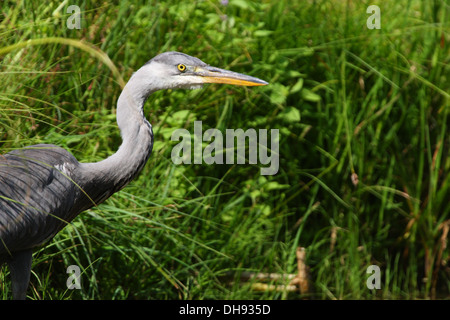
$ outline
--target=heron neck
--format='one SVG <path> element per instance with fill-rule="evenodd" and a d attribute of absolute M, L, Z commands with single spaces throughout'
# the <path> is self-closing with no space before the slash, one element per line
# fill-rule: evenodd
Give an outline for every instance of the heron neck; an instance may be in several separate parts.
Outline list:
<path fill-rule="evenodd" d="M 94 182 L 96 186 L 108 189 L 108 196 L 122 188 L 138 175 L 146 163 L 151 153 L 153 145 L 153 134 L 151 124 L 144 118 L 143 107 L 145 102 L 151 91 L 142 90 L 143 83 L 139 81 L 139 77 L 138 70 L 131 78 L 123 90 L 118 100 L 116 116 L 122 139 L 122 143 L 117 152 L 106 159 L 100 162 L 85 164 L 85 172 L 90 175 L 90 179 L 86 179 Z"/>

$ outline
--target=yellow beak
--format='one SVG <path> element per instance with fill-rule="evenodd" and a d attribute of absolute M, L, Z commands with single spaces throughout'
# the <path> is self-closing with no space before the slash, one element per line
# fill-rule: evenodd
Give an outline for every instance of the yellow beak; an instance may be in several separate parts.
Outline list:
<path fill-rule="evenodd" d="M 216 83 L 237 85 L 244 86 L 258 86 L 267 85 L 267 82 L 258 78 L 235 72 L 210 66 L 204 67 L 196 67 L 194 71 L 194 75 L 200 76 L 204 83 Z"/>

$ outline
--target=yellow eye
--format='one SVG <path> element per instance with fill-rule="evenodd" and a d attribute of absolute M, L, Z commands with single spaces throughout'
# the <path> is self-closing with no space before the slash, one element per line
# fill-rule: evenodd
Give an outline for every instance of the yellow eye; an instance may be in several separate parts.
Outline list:
<path fill-rule="evenodd" d="M 178 64 L 177 67 L 180 72 L 185 72 L 186 70 L 186 66 L 183 64 Z"/>

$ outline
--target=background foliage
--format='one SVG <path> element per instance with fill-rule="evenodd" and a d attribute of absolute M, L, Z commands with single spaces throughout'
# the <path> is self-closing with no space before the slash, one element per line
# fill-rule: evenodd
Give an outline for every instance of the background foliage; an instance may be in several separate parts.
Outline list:
<path fill-rule="evenodd" d="M 109 56 L 125 80 L 144 63 L 160 52 L 174 50 L 193 55 L 212 65 L 256 76 L 271 83 L 267 87 L 253 88 L 210 85 L 202 90 L 153 93 L 146 105 L 145 114 L 155 128 L 154 152 L 140 177 L 100 206 L 81 214 L 45 248 L 35 253 L 29 299 L 361 299 L 448 298 L 450 283 L 449 253 L 447 243 L 450 224 L 449 89 L 449 5 L 445 0 L 357 1 L 268 1 L 232 0 L 163 1 L 142 0 L 138 1 L 2 1 L 0 19 L 0 153 L 40 142 L 57 144 L 70 150 L 81 162 L 98 161 L 115 152 L 121 141 L 115 122 L 115 104 L 120 93 L 119 78 L 108 69 L 103 60 L 89 53 L 91 43 Z M 204 128 L 280 129 L 280 171 L 274 176 L 260 176 L 260 165 L 174 165 L 169 156 L 174 145 L 169 136 L 177 128 L 193 129 L 193 121 L 202 119 Z M 293 274 L 297 272 L 296 248 L 305 248 L 311 290 L 302 293 L 283 290 L 256 290 L 256 280 L 241 280 L 241 275 L 258 273 Z M 75 264 L 82 269 L 82 290 L 66 290 L 67 266 Z M 367 266 L 379 265 L 383 282 L 379 291 L 366 288 Z M 373 3 L 381 8 L 381 30 L 368 30 L 366 8 Z M 82 12 L 81 30 L 66 27 L 68 5 L 79 4 Z M 10 298 L 9 271 L 4 266 L 0 275 L 0 297 Z M 28 40 L 54 38 L 83 40 L 86 46 L 79 48 L 68 43 L 46 40 L 45 44 L 29 45 Z"/>

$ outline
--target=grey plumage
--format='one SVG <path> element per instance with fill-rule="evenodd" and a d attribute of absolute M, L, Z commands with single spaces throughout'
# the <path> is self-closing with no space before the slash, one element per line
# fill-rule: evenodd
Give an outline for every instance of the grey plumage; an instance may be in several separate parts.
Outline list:
<path fill-rule="evenodd" d="M 52 238 L 81 212 L 101 203 L 114 193 L 120 190 L 139 174 L 150 156 L 153 144 L 153 134 L 151 124 L 144 118 L 143 107 L 148 95 L 157 90 L 172 88 L 190 88 L 200 86 L 204 83 L 226 83 L 240 85 L 263 85 L 268 84 L 259 79 L 210 66 L 198 59 L 178 52 L 166 52 L 155 57 L 134 73 L 120 95 L 117 105 L 117 121 L 122 137 L 122 143 L 117 152 L 105 160 L 95 163 L 81 163 L 69 152 L 54 145 L 40 144 L 12 151 L 0 157 L 0 265 L 7 261 L 11 271 L 13 295 L 13 299 L 25 299 L 29 280 L 32 251 Z M 186 69 L 179 68 L 182 64 Z"/>

